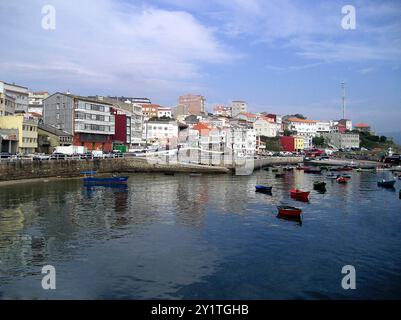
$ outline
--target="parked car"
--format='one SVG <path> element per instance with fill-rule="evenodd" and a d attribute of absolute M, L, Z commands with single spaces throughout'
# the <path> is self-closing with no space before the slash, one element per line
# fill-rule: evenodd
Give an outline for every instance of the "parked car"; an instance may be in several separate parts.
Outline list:
<path fill-rule="evenodd" d="M 50 160 L 66 160 L 67 158 L 68 157 L 64 154 L 62 153 L 58 153 L 56 152 L 52 154 L 50 158 Z"/>
<path fill-rule="evenodd" d="M 50 160 L 51 156 L 49 155 L 41 154 L 37 154 L 33 156 L 32 159 L 35 160 Z"/>
<path fill-rule="evenodd" d="M 11 154 L 7 152 L 1 152 L 0 154 L 0 158 L 6 159 L 4 158 L 10 158 L 11 156 Z"/>

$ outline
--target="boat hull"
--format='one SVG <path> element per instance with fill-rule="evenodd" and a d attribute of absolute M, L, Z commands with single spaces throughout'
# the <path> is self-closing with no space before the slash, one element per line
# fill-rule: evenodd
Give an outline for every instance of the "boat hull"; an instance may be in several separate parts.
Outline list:
<path fill-rule="evenodd" d="M 256 192 L 267 193 L 271 193 L 272 189 L 272 187 L 257 185 L 259 186 L 255 186 Z"/>
<path fill-rule="evenodd" d="M 290 194 L 292 198 L 297 200 L 304 201 L 308 201 L 308 199 L 310 192 L 307 192 L 295 189 L 291 189 L 293 190 L 290 190 Z"/>
<path fill-rule="evenodd" d="M 302 210 L 298 208 L 294 207 L 286 206 L 278 206 L 278 213 L 280 216 L 287 217 L 298 218 L 301 216 Z"/>
<path fill-rule="evenodd" d="M 128 179 L 128 177 L 107 177 L 103 178 L 97 177 L 84 177 L 83 180 L 85 184 L 117 184 L 126 183 Z"/>
<path fill-rule="evenodd" d="M 378 185 L 379 187 L 390 188 L 394 188 L 394 187 L 396 180 L 392 181 L 386 181 L 384 182 L 378 181 Z"/>

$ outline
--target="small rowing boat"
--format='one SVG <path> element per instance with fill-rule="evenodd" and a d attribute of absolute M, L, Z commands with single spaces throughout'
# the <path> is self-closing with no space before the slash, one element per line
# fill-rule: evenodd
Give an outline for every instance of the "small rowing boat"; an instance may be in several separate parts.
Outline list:
<path fill-rule="evenodd" d="M 277 178 L 281 178 L 285 176 L 285 174 L 283 173 L 276 173 L 275 176 Z"/>
<path fill-rule="evenodd" d="M 126 183 L 128 179 L 128 177 L 124 176 L 126 177 L 84 177 L 83 180 L 85 184 L 98 184 L 96 183 L 103 184 L 113 184 Z"/>
<path fill-rule="evenodd" d="M 337 180 L 338 183 L 345 184 L 347 183 L 349 179 L 345 177 L 341 176 L 342 177 L 338 177 Z"/>
<path fill-rule="evenodd" d="M 322 181 L 316 181 L 313 183 L 314 189 L 324 189 L 326 185 L 326 183 Z"/>
<path fill-rule="evenodd" d="M 255 187 L 256 191 L 255 189 L 256 192 L 267 193 L 271 193 L 272 189 L 272 186 L 256 185 Z"/>
<path fill-rule="evenodd" d="M 290 206 L 277 206 L 278 212 L 279 215 L 285 217 L 299 218 L 301 216 L 302 210 L 298 208 Z"/>
<path fill-rule="evenodd" d="M 300 190 L 295 188 L 296 189 L 291 189 L 290 192 L 291 197 L 297 200 L 306 201 L 308 201 L 308 197 L 310 193 L 310 192 Z"/>
<path fill-rule="evenodd" d="M 380 187 L 389 188 L 393 188 L 395 183 L 396 183 L 396 180 L 383 180 L 385 179 L 382 180 L 377 182 L 378 186 Z"/>

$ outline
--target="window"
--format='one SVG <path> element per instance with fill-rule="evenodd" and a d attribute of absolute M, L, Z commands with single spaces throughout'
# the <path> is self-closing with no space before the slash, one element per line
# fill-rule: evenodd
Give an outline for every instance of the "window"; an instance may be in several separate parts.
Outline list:
<path fill-rule="evenodd" d="M 60 114 L 58 112 L 56 115 L 56 119 L 59 120 L 60 118 Z"/>

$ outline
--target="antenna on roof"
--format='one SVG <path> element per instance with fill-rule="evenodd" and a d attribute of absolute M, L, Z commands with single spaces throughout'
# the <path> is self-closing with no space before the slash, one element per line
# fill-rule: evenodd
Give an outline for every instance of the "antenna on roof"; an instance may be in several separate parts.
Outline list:
<path fill-rule="evenodd" d="M 345 119 L 345 98 L 346 100 L 345 95 L 345 82 L 343 82 L 341 83 L 342 93 L 342 105 L 343 115 L 343 119 Z"/>

